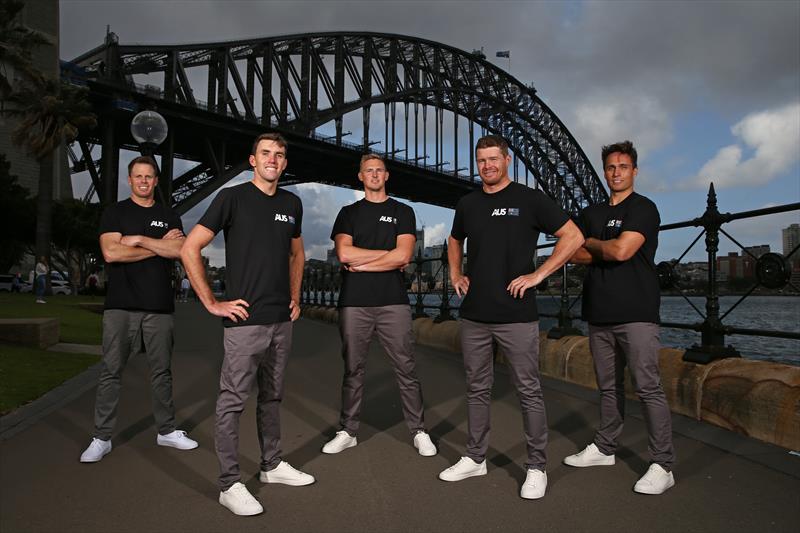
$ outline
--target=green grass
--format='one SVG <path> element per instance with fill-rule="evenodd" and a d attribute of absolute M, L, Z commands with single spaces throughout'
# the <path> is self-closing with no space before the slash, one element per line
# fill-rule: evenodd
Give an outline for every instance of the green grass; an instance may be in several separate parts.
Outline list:
<path fill-rule="evenodd" d="M 60 353 L 8 344 L 0 344 L 0 414 L 4 414 L 39 397 L 65 381 L 83 371 L 100 360 L 100 356 L 87 354 Z"/>
<path fill-rule="evenodd" d="M 1 292 L 0 297 L 0 318 L 37 318 L 54 317 L 60 319 L 60 341 L 67 343 L 90 344 L 97 345 L 101 344 L 102 334 L 102 315 L 83 308 L 78 304 L 85 303 L 103 304 L 103 297 L 54 295 L 46 298 L 47 304 L 36 304 L 34 296 L 30 293 L 24 294 Z"/>
<path fill-rule="evenodd" d="M 52 352 L 39 349 L 8 344 L 0 344 L 0 414 L 4 414 L 35 399 L 99 361 L 100 357 L 96 355 Z M 33 294 L 0 293 L 0 318 L 39 318 L 54 317 L 60 319 L 60 342 L 99 345 L 102 341 L 102 315 L 80 307 L 81 303 L 103 304 L 103 297 L 53 295 L 46 298 L 47 304 L 36 304 Z"/>

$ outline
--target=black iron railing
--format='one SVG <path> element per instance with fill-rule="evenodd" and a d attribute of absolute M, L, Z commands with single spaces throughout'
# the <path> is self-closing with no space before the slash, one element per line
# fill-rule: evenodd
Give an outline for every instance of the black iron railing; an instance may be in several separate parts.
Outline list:
<path fill-rule="evenodd" d="M 800 294 L 800 289 L 791 279 L 792 268 L 788 259 L 798 253 L 799 245 L 784 256 L 775 252 L 756 256 L 721 226 L 732 221 L 785 212 L 800 210 L 800 203 L 796 203 L 736 213 L 719 213 L 714 185 L 710 184 L 706 210 L 700 217 L 680 222 L 662 225 L 660 231 L 696 227 L 703 228 L 678 259 L 657 264 L 661 290 L 677 291 L 702 320 L 693 323 L 661 322 L 662 327 L 696 331 L 701 334 L 701 342 L 688 348 L 684 356 L 685 360 L 700 363 L 707 363 L 716 359 L 741 356 L 732 345 L 725 345 L 725 337 L 731 334 L 800 340 L 800 332 L 737 327 L 724 324 L 723 320 L 759 287 L 775 290 L 789 288 Z M 414 318 L 429 316 L 428 311 L 435 311 L 434 321 L 452 320 L 459 306 L 453 300 L 458 298 L 450 286 L 446 243 L 438 256 L 425 258 L 419 252 L 404 271 Z M 753 284 L 730 308 L 720 315 L 717 263 L 720 233 L 736 245 L 755 262 L 755 276 Z M 341 279 L 340 266 L 320 262 L 316 264 L 308 263 L 304 274 L 302 301 L 306 304 L 332 306 L 337 304 Z M 705 299 L 705 313 L 691 301 L 676 272 L 676 267 L 704 235 L 707 255 L 707 281 L 703 295 Z M 582 295 L 570 296 L 568 285 L 568 267 L 562 267 L 558 313 L 539 312 L 540 316 L 557 319 L 557 325 L 548 331 L 548 337 L 553 338 L 581 334 L 572 321 L 582 318 L 571 310 Z M 553 242 L 537 246 L 538 250 L 553 247 Z M 537 289 L 549 292 L 547 280 Z M 434 305 L 425 300 L 439 300 Z"/>

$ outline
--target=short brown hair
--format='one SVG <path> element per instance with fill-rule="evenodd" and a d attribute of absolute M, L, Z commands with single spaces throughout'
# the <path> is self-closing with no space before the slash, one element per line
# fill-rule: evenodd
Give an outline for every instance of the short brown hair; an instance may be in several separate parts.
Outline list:
<path fill-rule="evenodd" d="M 360 161 L 359 168 L 365 162 L 369 160 L 380 160 L 386 168 L 386 161 L 385 157 L 376 153 L 367 153 L 362 156 Z"/>
<path fill-rule="evenodd" d="M 157 178 L 159 175 L 159 169 L 157 164 L 154 158 L 150 156 L 139 156 L 130 161 L 128 165 L 128 174 L 130 177 L 132 170 L 133 166 L 137 164 L 144 164 L 148 165 L 152 167 L 154 171 L 154 174 Z"/>
<path fill-rule="evenodd" d="M 601 151 L 602 157 L 603 167 L 605 167 L 605 163 L 608 156 L 614 153 L 619 153 L 628 155 L 631 159 L 634 168 L 638 168 L 638 155 L 636 150 L 631 141 L 626 140 L 624 141 L 615 143 L 607 146 L 603 146 Z"/>
<path fill-rule="evenodd" d="M 484 149 L 492 147 L 499 147 L 504 156 L 509 156 L 509 147 L 507 142 L 500 135 L 487 135 L 479 138 L 476 144 L 475 150 Z"/>
<path fill-rule="evenodd" d="M 288 144 L 284 137 L 280 133 L 274 132 L 270 132 L 268 133 L 264 133 L 258 136 L 253 143 L 251 150 L 251 155 L 255 155 L 259 143 L 264 140 L 272 141 L 279 145 L 284 151 L 288 153 Z"/>

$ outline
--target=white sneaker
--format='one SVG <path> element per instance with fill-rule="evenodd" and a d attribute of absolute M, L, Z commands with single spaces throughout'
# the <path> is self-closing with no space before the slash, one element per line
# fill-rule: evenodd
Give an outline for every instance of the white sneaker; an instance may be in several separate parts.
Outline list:
<path fill-rule="evenodd" d="M 433 456 L 437 454 L 437 450 L 428 433 L 424 431 L 418 431 L 414 437 L 413 442 L 414 447 L 416 448 L 421 456 Z"/>
<path fill-rule="evenodd" d="M 43 299 L 36 299 L 35 303 L 40 304 L 44 304 L 47 302 Z"/>
<path fill-rule="evenodd" d="M 100 461 L 102 458 L 112 450 L 112 445 L 110 440 L 102 440 L 98 438 L 93 438 L 90 444 L 80 457 L 80 462 L 85 463 L 91 463 Z"/>
<path fill-rule="evenodd" d="M 157 435 L 157 444 L 161 446 L 166 446 L 176 448 L 182 450 L 190 450 L 198 447 L 198 442 L 188 437 L 186 432 L 181 430 L 174 430 L 174 431 L 165 435 Z"/>
<path fill-rule="evenodd" d="M 269 471 L 260 471 L 259 478 L 262 483 L 279 483 L 292 486 L 302 486 L 309 485 L 315 482 L 315 478 L 308 474 L 300 471 L 294 468 L 286 461 L 281 461 L 277 467 Z"/>
<path fill-rule="evenodd" d="M 576 454 L 568 456 L 563 459 L 563 463 L 570 466 L 577 467 L 606 466 L 610 466 L 615 464 L 615 456 L 602 454 L 595 444 L 591 443 L 583 450 Z"/>
<path fill-rule="evenodd" d="M 220 492 L 219 499 L 219 503 L 235 514 L 241 516 L 250 516 L 259 514 L 263 512 L 263 507 L 250 493 L 243 483 L 239 482 L 235 482 L 228 490 Z"/>
<path fill-rule="evenodd" d="M 477 463 L 473 460 L 467 457 L 462 457 L 457 463 L 441 472 L 439 475 L 439 479 L 446 481 L 459 481 L 470 477 L 477 476 L 486 475 L 487 473 L 486 461 L 485 460 L 480 463 Z"/>
<path fill-rule="evenodd" d="M 638 480 L 634 487 L 634 491 L 638 493 L 654 495 L 662 494 L 667 490 L 675 485 L 674 478 L 672 472 L 667 472 L 664 468 L 655 463 L 650 465 L 648 470 L 643 477 Z"/>
<path fill-rule="evenodd" d="M 547 473 L 537 469 L 528 469 L 526 479 L 521 488 L 520 492 L 520 496 L 525 499 L 541 499 L 545 494 L 547 483 Z"/>
<path fill-rule="evenodd" d="M 345 430 L 336 432 L 336 436 L 322 447 L 322 452 L 328 454 L 336 454 L 346 449 L 357 445 L 357 438 L 349 435 Z"/>

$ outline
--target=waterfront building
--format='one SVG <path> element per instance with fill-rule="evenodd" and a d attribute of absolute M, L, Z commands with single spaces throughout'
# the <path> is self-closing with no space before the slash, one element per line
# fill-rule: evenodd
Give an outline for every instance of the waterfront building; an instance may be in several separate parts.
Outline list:
<path fill-rule="evenodd" d="M 756 258 L 760 258 L 763 255 L 770 252 L 770 246 L 767 244 L 761 244 L 763 245 L 750 246 L 744 248 L 745 252 L 751 254 Z"/>
<path fill-rule="evenodd" d="M 754 277 L 755 273 L 755 260 L 748 254 L 743 254 L 741 257 L 738 252 L 729 252 L 727 256 L 721 256 L 717 257 L 717 261 L 718 281 L 727 281 L 737 279 L 749 279 Z"/>
<path fill-rule="evenodd" d="M 794 268 L 792 269 L 800 269 L 800 251 L 796 251 L 790 258 L 789 255 L 800 243 L 800 224 L 794 223 L 782 230 L 782 251 L 783 255 L 788 257 Z"/>
<path fill-rule="evenodd" d="M 326 256 L 326 263 L 327 263 L 336 267 L 341 266 L 337 256 L 335 248 L 327 249 Z"/>

